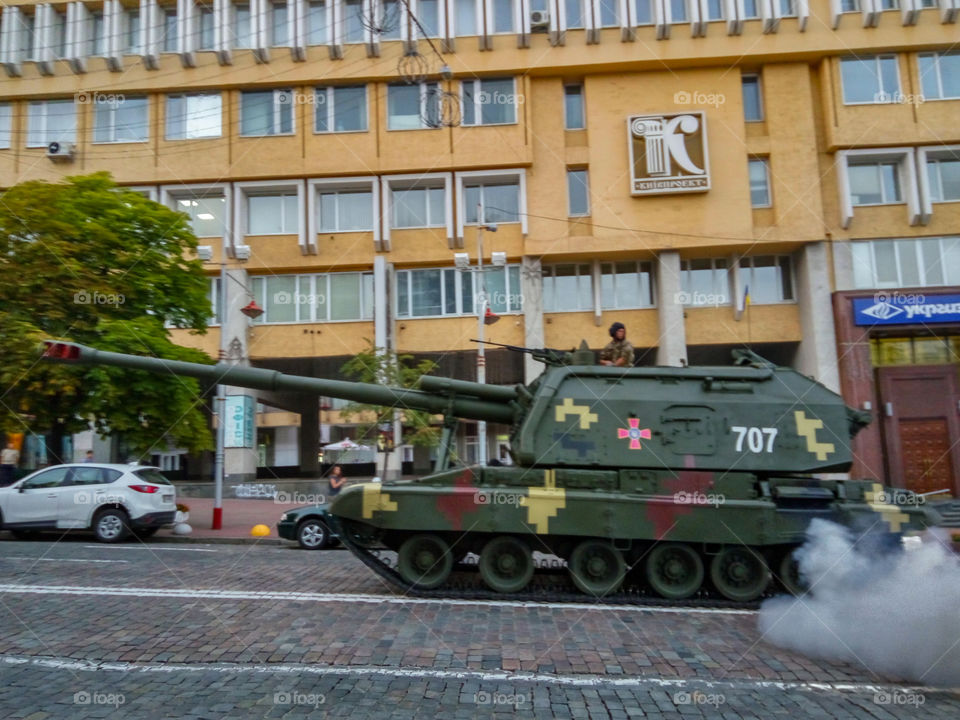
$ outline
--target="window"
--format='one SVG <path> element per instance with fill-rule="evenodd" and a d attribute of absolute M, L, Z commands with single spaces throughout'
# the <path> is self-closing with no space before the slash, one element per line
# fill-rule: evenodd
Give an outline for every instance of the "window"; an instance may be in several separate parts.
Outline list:
<path fill-rule="evenodd" d="M 281 89 L 271 91 L 241 92 L 241 136 L 265 136 L 293 134 L 294 128 L 292 91 L 288 89 Z"/>
<path fill-rule="evenodd" d="M 225 224 L 225 198 L 221 196 L 205 197 L 177 197 L 175 209 L 188 215 L 190 225 L 196 237 L 223 237 Z"/>
<path fill-rule="evenodd" d="M 91 23 L 86 55 L 95 56 L 101 56 L 105 54 L 106 50 L 105 23 L 104 16 L 102 11 L 91 12 Z"/>
<path fill-rule="evenodd" d="M 347 43 L 360 43 L 364 42 L 364 25 L 363 4 L 362 0 L 343 0 L 343 40 Z"/>
<path fill-rule="evenodd" d="M 742 90 L 745 122 L 758 122 L 763 120 L 763 113 L 760 78 L 758 75 L 742 75 Z"/>
<path fill-rule="evenodd" d="M 492 0 L 493 6 L 493 33 L 510 33 L 515 32 L 516 28 L 515 24 L 514 7 L 515 0 Z"/>
<path fill-rule="evenodd" d="M 76 132 L 76 113 L 73 100 L 63 100 L 36 101 L 29 104 L 28 115 L 27 147 L 45 147 L 52 142 L 64 142 L 71 143 L 75 142 Z"/>
<path fill-rule="evenodd" d="M 914 239 L 880 240 L 851 243 L 853 259 L 854 283 L 857 288 L 922 287 L 960 284 L 960 236 Z"/>
<path fill-rule="evenodd" d="M 370 320 L 373 315 L 373 273 L 348 272 L 310 275 L 279 275 L 251 278 L 251 288 L 255 298 L 265 311 L 255 322 L 271 324 L 275 323 L 349 321 Z"/>
<path fill-rule="evenodd" d="M 653 4 L 652 0 L 635 0 L 635 14 L 636 24 L 639 26 L 646 25 L 650 25 L 654 23 L 654 18 L 652 4 Z"/>
<path fill-rule="evenodd" d="M 671 18 L 673 23 L 687 22 L 688 18 L 686 0 L 668 0 L 671 12 Z"/>
<path fill-rule="evenodd" d="M 618 7 L 619 9 L 619 0 L 599 0 L 599 23 L 601 27 L 617 27 L 620 25 Z"/>
<path fill-rule="evenodd" d="M 417 17 L 420 22 L 427 37 L 437 37 L 440 35 L 439 0 L 420 0 L 417 4 Z"/>
<path fill-rule="evenodd" d="M 249 48 L 253 47 L 253 33 L 251 19 L 250 5 L 236 5 L 234 9 L 234 47 L 239 48 Z"/>
<path fill-rule="evenodd" d="M 740 259 L 739 268 L 740 284 L 749 291 L 750 300 L 752 304 L 770 304 L 794 300 L 791 257 L 784 255 L 782 256 L 768 256 L 744 257 Z"/>
<path fill-rule="evenodd" d="M 570 130 L 585 129 L 585 113 L 583 85 L 568 85 L 564 87 L 565 117 L 565 129 Z"/>
<path fill-rule="evenodd" d="M 514 78 L 471 80 L 461 82 L 462 96 L 462 124 L 466 126 L 508 124 L 516 122 L 516 96 Z"/>
<path fill-rule="evenodd" d="M 401 37 L 401 25 L 404 19 L 401 9 L 402 5 L 402 0 L 373 0 L 375 11 L 378 13 L 377 18 L 378 29 L 373 32 L 378 32 L 381 40 L 399 40 Z M 460 31 L 459 24 L 456 29 Z"/>
<path fill-rule="evenodd" d="M 520 198 L 520 192 L 519 181 L 496 181 L 488 183 L 475 183 L 468 182 L 464 184 L 464 212 L 466 224 L 478 224 L 478 210 L 480 215 L 479 222 L 485 224 L 519 222 Z"/>
<path fill-rule="evenodd" d="M 367 130 L 367 92 L 365 86 L 353 86 L 351 87 L 335 87 L 317 88 L 315 92 L 316 101 L 315 108 L 315 131 L 319 133 L 334 132 L 350 132 Z"/>
<path fill-rule="evenodd" d="M 455 6 L 455 30 L 457 36 L 471 36 L 478 35 L 477 24 L 477 8 L 478 0 L 454 0 Z"/>
<path fill-rule="evenodd" d="M 844 104 L 884 103 L 896 101 L 900 97 L 899 80 L 896 54 L 863 58 L 842 58 L 841 63 L 841 73 L 843 89 Z"/>
<path fill-rule="evenodd" d="M 310 0 L 307 6 L 307 31 L 306 44 L 314 46 L 327 44 L 328 34 L 327 11 L 325 0 Z"/>
<path fill-rule="evenodd" d="M 51 21 L 50 34 L 50 43 L 55 57 L 60 58 L 64 58 L 66 54 L 66 25 L 64 15 L 54 10 L 50 14 Z"/>
<path fill-rule="evenodd" d="M 35 17 L 21 10 L 20 17 L 19 47 L 20 53 L 20 57 L 24 60 L 33 60 L 37 57 L 39 48 L 37 44 L 39 41 L 39 36 L 35 34 L 34 30 L 35 22 Z"/>
<path fill-rule="evenodd" d="M 590 214 L 588 178 L 587 169 L 567 170 L 568 216 L 585 216 Z"/>
<path fill-rule="evenodd" d="M 412 187 L 405 189 L 392 189 L 391 205 L 393 213 L 391 228 L 445 227 L 446 221 L 445 188 L 441 187 Z"/>
<path fill-rule="evenodd" d="M 417 317 L 471 315 L 476 313 L 473 272 L 448 269 L 435 269 L 402 270 L 397 272 L 397 285 L 398 317 Z M 490 309 L 496 313 L 522 312 L 522 298 L 519 266 L 513 266 L 484 269 L 483 283 Z"/>
<path fill-rule="evenodd" d="M 198 94 L 194 95 L 168 95 L 166 101 L 166 140 L 179 140 L 220 137 L 222 133 L 221 119 L 222 109 L 222 98 L 220 94 Z"/>
<path fill-rule="evenodd" d="M 197 26 L 197 34 L 198 32 L 196 47 L 200 50 L 213 50 L 215 45 L 214 12 L 212 1 L 209 5 L 202 6 L 198 9 Z"/>
<path fill-rule="evenodd" d="M 744 18 L 750 19 L 760 17 L 759 6 L 759 0 L 743 0 L 744 14 Z"/>
<path fill-rule="evenodd" d="M 771 204 L 768 159 L 759 158 L 751 158 L 748 164 L 750 188 L 751 202 L 752 207 L 756 208 L 769 207 Z"/>
<path fill-rule="evenodd" d="M 211 314 L 208 325 L 218 325 L 222 323 L 221 302 L 221 286 L 220 277 L 215 278 L 208 278 L 209 282 L 208 296 L 211 306 Z"/>
<path fill-rule="evenodd" d="M 600 263 L 601 299 L 601 308 L 606 309 L 620 309 L 654 307 L 651 262 L 622 261 L 613 263 Z"/>
<path fill-rule="evenodd" d="M 11 146 L 11 134 L 12 112 L 12 106 L 8 103 L 4 102 L 0 104 L 0 149 L 9 149 Z"/>
<path fill-rule="evenodd" d="M 926 100 L 937 99 L 955 99 L 960 98 L 960 53 L 952 53 L 942 54 L 934 53 L 932 54 L 920 54 L 919 59 L 919 72 L 923 91 L 923 95 Z"/>
<path fill-rule="evenodd" d="M 112 483 L 121 477 L 123 473 L 119 471 L 107 468 L 93 467 L 73 467 L 70 476 L 70 485 L 76 486 L 81 485 L 87 485 L 108 484 Z M 169 484 L 168 480 L 165 484 Z"/>
<path fill-rule="evenodd" d="M 137 55 L 141 54 L 141 44 L 140 31 L 141 27 L 140 18 L 140 12 L 132 10 L 126 10 L 126 15 L 127 19 L 125 40 L 124 45 L 124 52 L 128 55 Z M 104 54 L 105 50 L 105 45 L 101 45 L 101 50 L 98 54 Z"/>
<path fill-rule="evenodd" d="M 727 262 L 724 258 L 681 260 L 681 290 L 676 301 L 680 304 L 694 306 L 713 306 L 730 304 Z"/>
<path fill-rule="evenodd" d="M 324 190 L 319 192 L 317 207 L 317 225 L 320 232 L 340 232 L 371 231 L 373 227 L 373 194 L 371 190 L 361 190 Z"/>
<path fill-rule="evenodd" d="M 840 0 L 841 4 L 841 12 L 847 13 L 850 12 L 860 12 L 861 9 L 860 4 L 860 0 Z"/>
<path fill-rule="evenodd" d="M 163 52 L 177 52 L 178 47 L 177 36 L 177 15 L 175 9 L 167 9 L 162 11 L 163 24 L 162 49 Z"/>
<path fill-rule="evenodd" d="M 851 201 L 854 206 L 890 204 L 896 204 L 902 202 L 899 173 L 899 167 L 897 161 L 883 161 L 885 162 L 852 163 L 848 164 L 848 173 Z"/>
<path fill-rule="evenodd" d="M 270 17 L 271 27 L 271 46 L 289 46 L 290 42 L 288 18 L 288 7 L 286 2 L 273 1 L 271 8 L 271 13 Z"/>
<path fill-rule="evenodd" d="M 879 0 L 879 9 L 882 11 L 892 10 L 896 10 L 900 8 L 900 4 L 899 0 Z"/>
<path fill-rule="evenodd" d="M 724 19 L 724 0 L 707 0 L 707 21 L 718 21 Z"/>
<path fill-rule="evenodd" d="M 578 29 L 583 28 L 585 24 L 584 13 L 584 4 L 585 0 L 564 0 L 564 9 L 567 29 Z"/>
<path fill-rule="evenodd" d="M 543 303 L 545 312 L 589 311 L 593 309 L 592 278 L 591 264 L 560 264 L 543 267 Z"/>
<path fill-rule="evenodd" d="M 21 488 L 37 489 L 59 487 L 64 480 L 68 472 L 72 468 L 66 467 L 52 469 L 35 476 L 21 484 Z"/>
<path fill-rule="evenodd" d="M 296 234 L 299 230 L 299 220 L 298 197 L 296 191 L 287 193 L 263 194 L 247 195 L 247 222 L 246 229 L 248 235 L 263 235 Z"/>
<path fill-rule="evenodd" d="M 779 4 L 782 17 L 796 17 L 797 13 L 796 0 L 779 0 Z"/>
<path fill-rule="evenodd" d="M 397 84 L 388 86 L 388 130 L 404 130 L 430 128 L 438 127 L 440 119 L 439 85 L 435 83 L 422 83 L 418 85 Z"/>
<path fill-rule="evenodd" d="M 927 167 L 931 200 L 935 202 L 947 202 L 960 201 L 960 157 L 954 158 L 928 158 Z"/>
<path fill-rule="evenodd" d="M 148 138 L 148 106 L 146 97 L 135 97 L 117 96 L 122 99 L 103 101 L 97 99 L 94 106 L 94 124 L 93 143 L 116 143 L 145 142 Z"/>

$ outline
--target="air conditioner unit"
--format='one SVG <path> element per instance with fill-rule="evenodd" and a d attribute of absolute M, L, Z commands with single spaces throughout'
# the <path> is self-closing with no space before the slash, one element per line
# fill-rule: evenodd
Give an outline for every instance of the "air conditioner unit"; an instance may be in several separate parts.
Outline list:
<path fill-rule="evenodd" d="M 540 10 L 533 10 L 530 14 L 530 19 L 531 31 L 548 31 L 550 24 L 550 17 L 548 11 Z"/>
<path fill-rule="evenodd" d="M 74 157 L 74 146 L 71 144 L 56 142 L 51 142 L 47 147 L 46 156 L 55 162 L 72 162 Z"/>
<path fill-rule="evenodd" d="M 197 247 L 197 255 L 200 260 L 205 261 L 211 261 L 213 257 L 213 247 L 210 245 L 201 245 Z"/>
<path fill-rule="evenodd" d="M 251 247 L 248 245 L 237 245 L 235 248 L 235 258 L 241 260 L 248 260 L 251 255 Z"/>

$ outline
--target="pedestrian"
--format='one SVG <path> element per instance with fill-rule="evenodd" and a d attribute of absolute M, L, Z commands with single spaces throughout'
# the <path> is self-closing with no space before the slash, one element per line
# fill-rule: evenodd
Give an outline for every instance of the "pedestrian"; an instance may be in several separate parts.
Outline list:
<path fill-rule="evenodd" d="M 614 322 L 609 329 L 609 333 L 612 339 L 602 350 L 600 356 L 600 364 L 605 366 L 632 367 L 634 363 L 634 348 L 625 338 L 626 333 L 625 325 L 619 322 Z"/>
<path fill-rule="evenodd" d="M 94 461 L 94 454 L 92 450 L 88 450 L 85 455 L 85 457 L 83 461 L 85 463 L 93 463 Z"/>
<path fill-rule="evenodd" d="M 13 442 L 9 441 L 6 448 L 0 452 L 0 486 L 7 486 L 13 483 L 15 470 L 20 458 L 20 454 Z"/>
<path fill-rule="evenodd" d="M 339 494 L 341 488 L 342 488 L 346 481 L 342 474 L 341 465 L 334 465 L 331 470 L 328 480 L 330 489 L 330 496 L 334 497 Z"/>

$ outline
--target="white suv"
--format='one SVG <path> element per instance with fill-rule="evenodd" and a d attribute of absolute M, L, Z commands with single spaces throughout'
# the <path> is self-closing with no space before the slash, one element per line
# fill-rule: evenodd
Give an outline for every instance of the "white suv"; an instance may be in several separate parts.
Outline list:
<path fill-rule="evenodd" d="M 83 463 L 61 465 L 40 470 L 7 487 L 0 488 L 0 528 L 10 530 L 15 537 L 23 539 L 43 530 L 91 529 L 100 542 L 118 542 L 134 531 L 140 538 L 152 536 L 161 526 L 173 523 L 176 510 L 175 487 L 153 466 Z"/>

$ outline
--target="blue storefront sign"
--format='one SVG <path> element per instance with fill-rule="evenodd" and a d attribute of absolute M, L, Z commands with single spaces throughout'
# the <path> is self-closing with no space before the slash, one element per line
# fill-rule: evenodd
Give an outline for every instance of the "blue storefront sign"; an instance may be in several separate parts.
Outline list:
<path fill-rule="evenodd" d="M 252 448 L 254 444 L 254 398 L 248 395 L 235 395 L 226 397 L 224 413 L 225 417 L 225 438 L 224 447 L 231 448 Z"/>
<path fill-rule="evenodd" d="M 960 323 L 960 294 L 936 294 L 904 293 L 897 291 L 877 292 L 872 298 L 853 298 L 854 319 L 857 326 L 919 324 L 944 323 Z"/>

